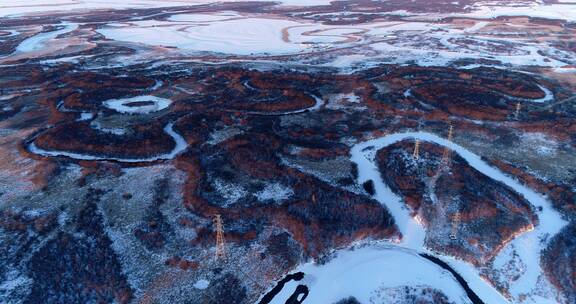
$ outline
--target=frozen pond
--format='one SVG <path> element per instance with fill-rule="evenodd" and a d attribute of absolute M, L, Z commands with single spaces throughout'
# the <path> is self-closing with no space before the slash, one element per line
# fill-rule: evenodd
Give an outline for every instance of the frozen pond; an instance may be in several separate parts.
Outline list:
<path fill-rule="evenodd" d="M 113 99 L 109 100 L 103 102 L 104 105 L 109 108 L 121 113 L 138 114 L 144 114 L 159 111 L 167 108 L 172 102 L 171 100 L 154 96 L 148 95 L 143 95 L 130 98 L 117 99 Z"/>

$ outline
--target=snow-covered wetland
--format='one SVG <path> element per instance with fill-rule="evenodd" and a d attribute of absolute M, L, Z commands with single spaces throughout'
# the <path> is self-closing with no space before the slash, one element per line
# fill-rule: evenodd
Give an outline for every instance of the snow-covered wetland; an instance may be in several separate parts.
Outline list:
<path fill-rule="evenodd" d="M 276 297 L 282 299 L 271 303 L 280 303 L 291 295 L 296 284 L 304 284 L 310 287 L 310 303 L 322 302 L 331 303 L 352 295 L 364 303 L 375 301 L 369 297 L 377 293 L 378 288 L 394 286 L 400 282 L 410 286 L 422 284 L 432 288 L 444 286 L 448 296 L 457 303 L 469 301 L 469 299 L 462 300 L 462 291 L 451 276 L 428 260 L 418 257 L 417 253 L 426 253 L 438 257 L 458 272 L 484 303 L 514 303 L 524 296 L 523 303 L 555 303 L 554 299 L 547 299 L 540 296 L 535 292 L 540 280 L 545 280 L 540 264 L 540 253 L 547 245 L 546 240 L 557 233 L 567 224 L 544 196 L 526 187 L 513 178 L 490 166 L 478 156 L 454 142 L 428 132 L 408 132 L 387 135 L 356 144 L 351 151 L 351 160 L 358 165 L 358 184 L 371 180 L 374 184 L 375 198 L 385 206 L 392 213 L 403 236 L 401 241 L 396 245 L 383 248 L 379 245 L 353 250 L 337 251 L 335 258 L 324 265 L 307 264 L 299 266 L 295 271 L 304 272 L 306 279 L 302 282 L 292 282 L 292 291 L 284 291 Z M 448 148 L 462 157 L 473 167 L 492 179 L 502 182 L 526 198 L 538 212 L 539 224 L 533 230 L 526 232 L 512 240 L 507 246 L 516 249 L 525 268 L 519 278 L 511 283 L 512 299 L 507 299 L 485 280 L 474 266 L 458 259 L 432 252 L 424 246 L 426 230 L 418 219 L 413 217 L 401 198 L 396 194 L 383 182 L 375 160 L 376 152 L 381 149 L 405 139 L 416 139 L 435 143 Z M 512 258 L 509 250 L 503 250 L 495 259 L 497 265 L 505 263 Z M 364 280 L 366 276 L 371 277 L 368 285 Z M 438 279 L 453 280 L 449 284 Z M 395 271 L 389 269 L 394 266 L 400 267 Z M 356 284 L 361 284 L 362 288 L 357 288 Z M 402 265 L 411 265 L 408 269 Z"/>
<path fill-rule="evenodd" d="M 575 264 L 576 244 L 575 130 L 576 4 L 575 0 L 443 1 L 283 0 L 279 1 L 145 0 L 17 0 L 0 3 L 0 303 L 55 303 L 364 304 L 462 304 L 576 304 Z"/>
<path fill-rule="evenodd" d="M 478 156 L 458 144 L 431 133 L 421 132 L 409 132 L 388 135 L 359 144 L 352 149 L 352 160 L 358 164 L 360 183 L 371 179 L 375 182 L 376 197 L 381 203 L 385 204 L 398 220 L 399 226 L 404 238 L 400 244 L 415 250 L 426 251 L 423 245 L 425 231 L 418 221 L 410 215 L 410 211 L 404 205 L 402 201 L 383 183 L 374 160 L 376 151 L 394 143 L 409 138 L 432 142 L 448 148 L 462 157 L 473 167 L 492 179 L 502 182 L 526 198 L 533 206 L 539 210 L 538 217 L 540 222 L 534 229 L 517 237 L 507 245 L 526 249 L 518 251 L 526 269 L 519 279 L 512 284 L 512 294 L 516 299 L 523 295 L 530 294 L 532 289 L 536 287 L 543 274 L 540 265 L 540 253 L 546 246 L 545 240 L 559 232 L 566 224 L 558 212 L 553 209 L 549 201 L 545 197 L 521 184 L 516 180 L 489 165 Z M 497 303 L 505 300 L 487 282 L 482 279 L 478 272 L 473 266 L 454 259 L 444 259 L 467 280 L 473 290 L 487 303 Z M 535 296 L 529 298 L 531 303 L 544 303 L 545 299 Z M 495 259 L 507 259 L 506 252 L 504 251 Z"/>

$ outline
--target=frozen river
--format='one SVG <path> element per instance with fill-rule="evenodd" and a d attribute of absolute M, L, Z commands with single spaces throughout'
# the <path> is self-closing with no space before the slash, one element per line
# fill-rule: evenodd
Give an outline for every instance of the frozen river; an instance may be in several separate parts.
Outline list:
<path fill-rule="evenodd" d="M 81 160 L 110 160 L 129 163 L 144 162 L 151 162 L 161 160 L 166 160 L 173 159 L 178 154 L 184 151 L 187 147 L 187 143 L 185 139 L 173 129 L 173 123 L 168 123 L 163 130 L 169 135 L 170 135 L 175 142 L 175 146 L 170 152 L 155 156 L 144 158 L 122 158 L 85 154 L 64 151 L 46 150 L 37 147 L 33 142 L 27 147 L 31 152 L 39 155 L 56 157 L 61 156 Z"/>

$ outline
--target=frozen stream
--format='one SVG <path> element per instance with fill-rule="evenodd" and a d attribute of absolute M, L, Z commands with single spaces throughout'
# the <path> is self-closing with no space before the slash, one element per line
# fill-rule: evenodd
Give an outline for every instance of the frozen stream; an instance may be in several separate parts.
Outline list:
<path fill-rule="evenodd" d="M 434 134 L 425 132 L 407 132 L 387 135 L 356 144 L 351 151 L 351 160 L 358 165 L 358 180 L 360 184 L 370 180 L 374 182 L 375 193 L 374 197 L 390 211 L 403 235 L 402 241 L 396 246 L 367 248 L 351 251 L 339 251 L 337 257 L 325 265 L 303 264 L 295 270 L 310 274 L 305 283 L 310 289 L 310 294 L 304 303 L 333 303 L 335 293 L 343 297 L 354 295 L 364 304 L 368 295 L 379 286 L 399 284 L 400 278 L 405 278 L 408 285 L 422 284 L 434 287 L 439 281 L 444 280 L 444 270 L 429 261 L 415 259 L 409 256 L 419 253 L 426 253 L 442 259 L 454 269 L 465 279 L 472 290 L 486 303 L 510 303 L 491 284 L 481 278 L 477 269 L 472 265 L 460 260 L 428 251 L 424 246 L 426 230 L 411 214 L 401 198 L 397 195 L 383 182 L 375 160 L 376 152 L 381 149 L 405 139 L 418 139 L 447 147 L 462 157 L 473 167 L 487 176 L 508 186 L 524 197 L 536 208 L 540 223 L 534 230 L 525 233 L 514 239 L 507 247 L 514 246 L 526 267 L 519 279 L 510 283 L 510 290 L 515 303 L 523 293 L 528 295 L 523 303 L 556 303 L 554 299 L 548 299 L 535 295 L 529 295 L 537 286 L 537 281 L 542 274 L 539 253 L 547 244 L 542 241 L 559 232 L 566 223 L 554 209 L 546 198 L 521 184 L 516 180 L 484 162 L 480 157 L 465 148 Z M 452 299 L 464 292 L 453 290 L 452 283 L 444 283 L 439 289 L 443 291 Z M 508 250 L 502 250 L 495 260 L 506 260 L 510 258 Z M 386 264 L 389 254 L 394 256 L 398 269 Z M 274 300 L 284 300 L 284 289 Z M 387 269 L 387 275 L 382 274 L 378 269 Z M 352 285 L 359 288 L 346 288 Z M 405 274 L 411 274 L 408 279 Z M 335 292 L 339 287 L 341 292 Z"/>
<path fill-rule="evenodd" d="M 259 112 L 255 111 L 247 113 L 251 114 L 267 116 L 275 116 L 288 115 L 302 113 L 306 112 L 315 111 L 321 108 L 325 103 L 323 99 L 315 95 L 311 95 L 311 97 L 315 99 L 315 104 L 312 106 L 307 108 L 290 111 L 284 112 L 275 113 Z"/>
<path fill-rule="evenodd" d="M 76 153 L 73 152 L 45 150 L 37 147 L 33 142 L 29 145 L 29 150 L 33 153 L 44 156 L 50 156 L 54 157 L 63 156 L 81 160 L 114 160 L 114 161 L 131 163 L 140 162 L 151 162 L 159 160 L 164 160 L 173 159 L 178 154 L 187 148 L 187 143 L 182 136 L 174 131 L 173 127 L 173 123 L 168 123 L 164 129 L 165 132 L 172 137 L 176 144 L 171 152 L 147 158 L 119 158 Z"/>

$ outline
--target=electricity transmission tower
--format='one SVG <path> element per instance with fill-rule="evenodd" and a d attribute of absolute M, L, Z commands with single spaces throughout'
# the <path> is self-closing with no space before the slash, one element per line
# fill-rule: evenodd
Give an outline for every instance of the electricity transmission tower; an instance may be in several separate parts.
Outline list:
<path fill-rule="evenodd" d="M 216 249 L 215 256 L 216 260 L 225 259 L 225 243 L 223 225 L 222 221 L 221 216 L 220 214 L 215 214 L 214 217 L 213 221 L 216 231 Z"/>
<path fill-rule="evenodd" d="M 453 126 L 451 123 L 449 126 L 448 139 L 448 141 L 452 141 L 453 135 Z"/>
<path fill-rule="evenodd" d="M 442 158 L 442 162 L 443 164 L 447 164 L 449 160 L 450 156 L 450 149 L 447 147 L 445 147 Z M 450 123 L 449 127 L 448 136 L 448 141 L 452 141 L 453 137 L 453 127 Z"/>
<path fill-rule="evenodd" d="M 417 139 L 415 142 L 414 150 L 413 155 L 414 158 L 417 159 L 419 158 L 420 141 L 420 140 Z"/>

